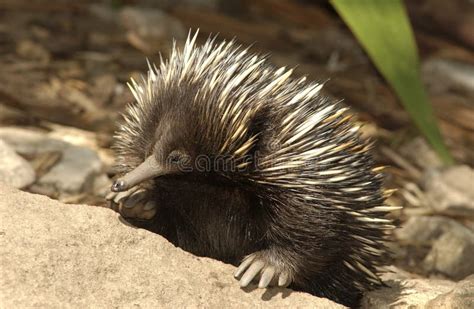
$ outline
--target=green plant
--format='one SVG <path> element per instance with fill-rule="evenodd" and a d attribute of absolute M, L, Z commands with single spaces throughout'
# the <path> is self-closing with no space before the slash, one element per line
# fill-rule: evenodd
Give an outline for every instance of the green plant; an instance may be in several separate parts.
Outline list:
<path fill-rule="evenodd" d="M 333 6 L 357 38 L 377 68 L 395 91 L 404 106 L 421 132 L 422 132 L 445 163 L 452 163 L 453 159 L 444 143 L 435 119 L 432 107 L 429 101 L 420 77 L 420 67 L 418 53 L 412 30 L 404 7 L 401 0 L 330 0 Z"/>

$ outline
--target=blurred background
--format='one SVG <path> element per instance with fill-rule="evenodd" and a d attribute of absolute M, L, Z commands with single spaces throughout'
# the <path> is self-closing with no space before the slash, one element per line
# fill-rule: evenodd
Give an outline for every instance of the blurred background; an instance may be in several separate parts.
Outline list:
<path fill-rule="evenodd" d="M 399 190 L 388 199 L 390 204 L 405 206 L 397 215 L 404 227 L 397 232 L 396 263 L 407 270 L 426 275 L 439 276 L 459 280 L 474 272 L 474 183 L 472 167 L 474 160 L 474 2 L 466 0 L 406 0 L 404 5 L 412 26 L 420 60 L 419 72 L 443 139 L 456 163 L 446 166 L 421 133 L 397 96 L 332 4 L 326 1 L 268 0 L 128 0 L 80 1 L 0 0 L 0 180 L 23 190 L 46 195 L 64 202 L 105 206 L 103 196 L 110 186 L 114 156 L 110 148 L 117 121 L 126 104 L 133 101 L 125 83 L 132 77 L 138 77 L 147 70 L 146 58 L 158 64 L 160 52 L 166 59 L 174 37 L 182 45 L 190 29 L 200 29 L 199 42 L 203 42 L 212 34 L 219 34 L 220 39 L 235 39 L 242 45 L 252 45 L 252 51 L 270 55 L 269 61 L 277 66 L 295 67 L 295 75 L 327 83 L 323 89 L 326 95 L 341 99 L 355 111 L 357 121 L 364 122 L 363 133 L 376 141 L 375 153 L 378 164 L 387 166 L 387 188 Z"/>

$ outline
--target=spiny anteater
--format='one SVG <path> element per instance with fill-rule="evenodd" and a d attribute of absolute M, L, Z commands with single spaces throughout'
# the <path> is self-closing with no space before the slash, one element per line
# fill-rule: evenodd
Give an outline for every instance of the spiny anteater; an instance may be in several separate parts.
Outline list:
<path fill-rule="evenodd" d="M 386 251 L 384 243 L 393 225 L 385 216 L 394 207 L 384 206 L 383 177 L 374 165 L 369 142 L 362 138 L 345 107 L 320 94 L 321 84 L 291 77 L 292 70 L 277 69 L 266 63 L 265 59 L 235 45 L 234 41 L 217 44 L 211 38 L 201 47 L 194 46 L 197 34 L 189 37 L 182 52 L 174 44 L 170 58 L 158 67 L 149 65 L 148 75 L 137 82 L 132 79 L 130 87 L 136 101 L 128 107 L 125 119 L 116 136 L 119 172 L 123 176 L 113 184 L 108 199 L 119 205 L 124 216 L 149 219 L 143 226 L 163 235 L 180 247 L 197 255 L 211 257 L 231 263 L 242 261 L 235 274 L 243 288 L 254 279 L 259 279 L 259 288 L 274 285 L 291 287 L 329 298 L 345 305 L 355 305 L 363 291 L 379 286 L 378 267 L 383 265 Z"/>

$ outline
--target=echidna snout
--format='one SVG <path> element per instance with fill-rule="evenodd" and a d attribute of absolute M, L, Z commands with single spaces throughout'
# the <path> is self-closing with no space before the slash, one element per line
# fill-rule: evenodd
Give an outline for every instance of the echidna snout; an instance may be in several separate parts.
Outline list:
<path fill-rule="evenodd" d="M 134 169 L 126 174 L 122 177 L 118 179 L 112 184 L 111 191 L 116 192 L 122 192 L 128 190 L 142 182 L 167 173 L 165 166 L 159 164 L 156 159 L 152 154 L 142 163 Z"/>
<path fill-rule="evenodd" d="M 144 219 L 136 223 L 160 234 L 178 246 L 197 255 L 210 257 L 238 265 L 235 275 L 245 287 L 255 280 L 259 287 L 287 286 L 331 299 L 349 306 L 355 305 L 363 292 L 380 286 L 379 270 L 386 262 L 386 242 L 394 226 L 386 214 L 397 208 L 384 205 L 383 177 L 374 165 L 370 143 L 361 136 L 358 126 L 352 121 L 347 107 L 321 94 L 322 84 L 292 77 L 292 70 L 277 69 L 267 63 L 266 59 L 234 45 L 234 41 L 218 43 L 213 39 L 207 40 L 203 46 L 195 46 L 196 36 L 189 37 L 182 51 L 174 45 L 170 58 L 158 66 L 150 65 L 147 75 L 138 81 L 132 80 L 129 86 L 136 100 L 128 108 L 116 137 L 117 165 L 121 176 L 114 184 L 109 199 L 126 217 Z M 176 164 L 167 164 L 156 158 L 165 158 L 174 153 L 191 154 L 188 169 L 178 169 Z"/>

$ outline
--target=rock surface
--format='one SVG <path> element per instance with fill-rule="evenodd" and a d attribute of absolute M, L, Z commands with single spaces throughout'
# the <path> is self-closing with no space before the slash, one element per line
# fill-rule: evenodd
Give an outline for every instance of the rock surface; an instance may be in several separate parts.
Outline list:
<path fill-rule="evenodd" d="M 410 268 L 417 268 L 415 272 L 422 272 L 426 274 L 441 274 L 450 278 L 458 280 L 462 279 L 474 273 L 474 232 L 455 220 L 440 216 L 414 216 L 409 218 L 401 228 L 396 231 L 396 236 L 404 250 L 400 250 L 398 254 Z"/>
<path fill-rule="evenodd" d="M 397 237 L 403 244 L 407 244 L 420 246 L 425 245 L 430 245 L 443 234 L 449 231 L 463 226 L 455 220 L 439 216 L 412 216 L 402 226 L 399 230 L 398 228 L 395 233 Z"/>
<path fill-rule="evenodd" d="M 442 170 L 434 170 L 426 175 L 424 181 L 424 185 L 429 204 L 436 213 L 450 216 L 463 217 L 474 219 L 474 170 L 466 165 L 458 165 Z"/>
<path fill-rule="evenodd" d="M 410 274 L 395 268 L 394 273 L 388 273 L 382 276 L 384 282 L 388 287 L 373 291 L 366 294 L 362 302 L 362 308 L 389 308 L 393 309 L 400 308 L 426 308 L 427 304 L 431 301 L 442 295 L 449 293 L 453 290 L 456 284 L 452 281 L 421 278 L 412 278 Z M 463 307 L 453 307 L 447 306 L 442 308 L 465 308 Z"/>
<path fill-rule="evenodd" d="M 77 146 L 51 137 L 41 132 L 23 129 L 5 127 L 7 128 L 0 128 L 0 137 L 16 151 L 21 154 L 32 157 L 49 152 L 56 152 L 60 153 L 60 160 L 42 176 L 38 180 L 36 184 L 43 188 L 68 194 L 76 194 L 82 192 L 91 190 L 91 188 L 87 188 L 88 184 L 92 184 L 94 179 L 102 172 L 103 164 L 96 152 L 88 148 Z"/>
<path fill-rule="evenodd" d="M 15 152 L 10 146 L 1 139 L 0 140 L 0 183 L 4 183 L 17 188 L 23 188 L 31 184 L 35 181 L 35 173 L 33 169 L 29 163 Z"/>
<path fill-rule="evenodd" d="M 234 267 L 211 259 L 196 257 L 175 247 L 158 235 L 123 224 L 116 213 L 108 209 L 81 205 L 65 205 L 43 196 L 30 194 L 0 186 L 0 275 L 0 305 L 5 308 L 37 307 L 42 308 L 87 307 L 132 308 L 174 308 L 178 307 L 235 308 L 273 307 L 286 308 L 344 308 L 331 301 L 287 289 L 274 289 L 266 291 L 257 289 L 241 290 L 232 275 Z"/>
<path fill-rule="evenodd" d="M 60 192 L 69 193 L 77 193 L 91 190 L 85 187 L 93 182 L 91 181 L 102 171 L 102 164 L 97 154 L 91 150 L 72 145 L 71 145 L 63 150 L 61 160 L 44 175 L 39 180 L 39 184 L 48 187 L 52 187 Z"/>
<path fill-rule="evenodd" d="M 421 265 L 431 273 L 440 273 L 457 280 L 462 279 L 474 273 L 474 233 L 467 228 L 460 226 L 458 228 L 450 230 L 435 241 L 431 250 Z"/>
<path fill-rule="evenodd" d="M 447 293 L 441 295 L 430 301 L 427 305 L 428 308 L 474 308 L 474 274 L 464 280 L 457 283 L 453 290 Z"/>

